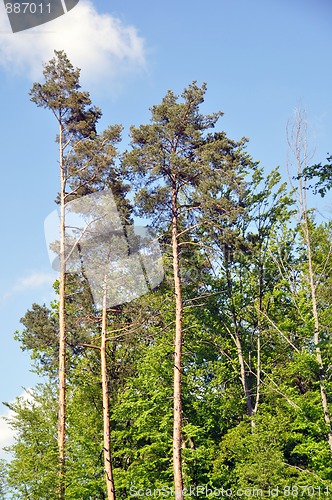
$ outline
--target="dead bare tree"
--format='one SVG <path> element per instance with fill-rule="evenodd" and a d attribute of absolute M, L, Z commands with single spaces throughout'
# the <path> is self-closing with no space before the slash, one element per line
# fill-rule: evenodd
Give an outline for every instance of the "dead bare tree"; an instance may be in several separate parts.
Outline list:
<path fill-rule="evenodd" d="M 306 182 L 303 174 L 303 170 L 313 158 L 313 153 L 308 152 L 308 138 L 306 113 L 301 107 L 295 110 L 293 121 L 287 125 L 287 137 L 289 148 L 295 159 L 298 183 L 298 200 L 299 222 L 302 230 L 306 251 L 308 267 L 308 277 L 311 299 L 311 305 L 314 322 L 314 328 L 313 337 L 315 348 L 316 358 L 319 370 L 319 377 L 320 397 L 324 418 L 328 431 L 328 443 L 332 455 L 332 439 L 331 418 L 328 406 L 327 397 L 325 386 L 325 372 L 320 345 L 321 337 L 317 296 L 317 285 L 313 263 L 311 235 L 310 230 L 310 223 L 308 215 Z"/>

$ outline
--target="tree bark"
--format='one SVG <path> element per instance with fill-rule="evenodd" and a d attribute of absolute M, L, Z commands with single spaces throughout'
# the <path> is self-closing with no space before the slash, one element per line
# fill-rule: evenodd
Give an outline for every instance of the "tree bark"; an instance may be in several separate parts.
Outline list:
<path fill-rule="evenodd" d="M 327 441 L 332 455 L 332 437 L 331 418 L 328 406 L 325 384 L 325 371 L 320 346 L 320 330 L 316 288 L 312 258 L 310 231 L 307 210 L 306 187 L 303 177 L 303 165 L 307 166 L 309 162 L 307 150 L 307 131 L 305 113 L 301 110 L 297 110 L 291 137 L 287 139 L 295 156 L 297 165 L 297 170 L 299 182 L 299 199 L 301 223 L 307 252 L 309 281 L 310 285 L 312 314 L 314 319 L 314 342 L 317 362 L 319 369 L 319 380 L 321 403 L 325 422 L 327 429 Z"/>
<path fill-rule="evenodd" d="M 312 301 L 312 310 L 314 321 L 314 341 L 317 363 L 318 363 L 321 401 L 325 422 L 328 429 L 328 442 L 331 454 L 332 454 L 332 438 L 331 419 L 329 411 L 325 386 L 325 372 L 321 352 L 319 345 L 320 340 L 319 329 L 320 331 L 316 292 L 316 287 L 314 281 L 314 274 L 312 262 L 311 246 L 308 222 L 306 213 L 303 211 L 303 225 L 307 249 L 308 261 L 309 277 Z"/>
<path fill-rule="evenodd" d="M 251 417 L 253 416 L 253 410 L 251 397 L 250 393 L 246 374 L 245 365 L 240 336 L 238 331 L 237 324 L 235 326 L 235 333 L 234 337 L 237 350 L 238 358 L 240 366 L 240 377 L 243 388 L 246 401 L 247 411 L 248 416 Z"/>
<path fill-rule="evenodd" d="M 174 353 L 174 405 L 173 438 L 173 466 L 174 476 L 175 500 L 183 500 L 183 484 L 182 461 L 182 377 L 182 321 L 183 309 L 181 283 L 179 259 L 178 232 L 177 194 L 175 186 L 173 186 L 172 195 L 172 245 L 173 263 L 174 285 L 176 312 L 175 332 Z"/>
<path fill-rule="evenodd" d="M 59 152 L 60 174 L 60 255 L 59 253 L 60 265 L 59 294 L 59 384 L 58 429 L 59 470 L 59 495 L 60 500 L 65 499 L 65 456 L 66 434 L 66 310 L 65 306 L 66 294 L 65 290 L 66 284 L 65 238 L 65 192 L 66 176 L 65 167 L 63 159 L 63 128 L 60 122 L 59 131 Z"/>
<path fill-rule="evenodd" d="M 100 349 L 101 363 L 102 392 L 103 410 L 103 440 L 104 462 L 104 466 L 108 500 L 116 500 L 113 476 L 111 450 L 111 429 L 110 422 L 109 399 L 109 391 L 107 367 L 107 354 L 106 350 L 107 344 L 107 276 L 105 276 L 104 281 L 103 295 L 102 318 L 101 347 Z"/>
<path fill-rule="evenodd" d="M 246 401 L 247 413 L 249 417 L 253 417 L 253 410 L 252 401 L 249 388 L 248 383 L 245 366 L 245 362 L 243 353 L 242 346 L 237 317 L 233 300 L 233 294 L 232 285 L 228 263 L 226 260 L 226 274 L 228 290 L 229 297 L 231 301 L 231 308 L 234 326 L 234 334 L 233 339 L 236 346 L 239 364 L 240 364 L 240 379 L 243 387 L 245 399 Z"/>
<path fill-rule="evenodd" d="M 256 385 L 256 392 L 255 405 L 252 411 L 252 415 L 256 415 L 257 412 L 260 399 L 261 381 L 261 326 L 260 321 L 258 318 L 257 339 L 257 371 L 256 376 L 257 380 Z M 260 310 L 259 313 L 260 315 Z M 252 423 L 253 425 L 253 420 Z"/>
<path fill-rule="evenodd" d="M 253 415 L 256 415 L 260 399 L 261 381 L 261 334 L 262 328 L 261 321 L 261 317 L 263 302 L 263 264 L 260 262 L 258 266 L 259 277 L 258 282 L 258 297 L 257 320 L 257 369 L 256 376 L 257 380 L 256 385 L 256 396 L 255 405 L 253 409 Z"/>

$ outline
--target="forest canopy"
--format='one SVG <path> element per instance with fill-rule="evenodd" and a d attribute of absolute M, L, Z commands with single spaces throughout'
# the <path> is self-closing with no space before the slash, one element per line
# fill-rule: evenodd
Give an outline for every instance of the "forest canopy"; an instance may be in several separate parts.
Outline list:
<path fill-rule="evenodd" d="M 164 497 L 182 499 L 187 495 L 204 498 L 227 496 L 270 496 L 311 498 L 328 497 L 332 486 L 331 370 L 332 362 L 331 337 L 332 223 L 320 221 L 307 202 L 307 182 L 316 174 L 322 173 L 316 192 L 325 195 L 331 186 L 331 157 L 321 169 L 308 168 L 305 129 L 301 112 L 295 116 L 289 138 L 294 165 L 291 171 L 294 186 L 284 181 L 278 168 L 264 168 L 247 152 L 247 139 L 232 140 L 222 128 L 222 113 L 205 114 L 201 111 L 208 87 L 192 81 L 179 96 L 169 90 L 160 103 L 151 108 L 150 122 L 130 127 L 130 144 L 125 152 L 120 152 L 122 126 L 116 123 L 99 132 L 98 125 L 102 112 L 80 88 L 80 71 L 72 66 L 65 53 L 58 51 L 44 69 L 44 83 L 35 83 L 30 94 L 31 100 L 55 117 L 59 156 L 59 189 L 54 194 L 61 211 L 62 232 L 55 246 L 58 250 L 60 278 L 54 285 L 59 298 L 50 304 L 33 304 L 21 320 L 22 328 L 15 335 L 23 350 L 28 350 L 42 382 L 10 405 L 9 424 L 17 433 L 7 462 L 1 462 L 1 498 L 34 499 L 99 499 Z M 71 253 L 66 236 L 70 215 L 79 200 L 111 191 L 115 201 L 119 226 L 105 232 L 99 212 L 89 221 L 89 231 L 103 235 L 85 250 L 81 238 L 74 243 L 78 257 L 74 274 L 68 267 Z M 96 281 L 103 301 L 96 304 L 83 256 L 96 259 L 103 270 Z M 141 277 L 148 288 L 133 300 L 125 300 L 129 280 L 137 287 Z M 146 263 L 154 257 L 163 268 L 163 277 L 152 283 Z M 123 301 L 114 305 L 107 301 L 112 287 L 124 287 Z M 145 233 L 134 231 L 138 217 L 149 221 Z M 109 272 L 116 265 L 122 281 Z M 138 255 L 141 267 L 131 267 Z M 153 251 L 159 247 L 162 257 Z"/>

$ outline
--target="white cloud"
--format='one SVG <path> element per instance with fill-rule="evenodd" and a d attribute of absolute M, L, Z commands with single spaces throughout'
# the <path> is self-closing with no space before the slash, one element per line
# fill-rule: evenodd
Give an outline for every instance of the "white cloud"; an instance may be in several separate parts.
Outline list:
<path fill-rule="evenodd" d="M 4 459 L 8 458 L 8 453 L 3 450 L 3 448 L 12 445 L 14 442 L 16 431 L 12 429 L 9 425 L 7 421 L 8 417 L 10 420 L 14 415 L 13 411 L 7 407 L 6 411 L 0 414 L 0 458 L 4 458 Z M 26 401 L 34 399 L 32 395 L 31 390 L 27 389 L 18 397 Z"/>
<path fill-rule="evenodd" d="M 40 273 L 36 272 L 29 275 L 18 280 L 18 282 L 12 287 L 11 292 L 23 292 L 34 289 L 39 288 L 45 285 L 50 285 L 54 283 L 55 279 L 54 274 L 48 273 Z"/>
<path fill-rule="evenodd" d="M 5 70 L 13 73 L 26 75 L 33 80 L 40 78 L 42 70 L 42 62 L 47 62 L 54 54 L 54 50 L 65 50 L 73 65 L 82 69 L 82 77 L 90 83 L 105 83 L 109 84 L 125 73 L 144 69 L 146 64 L 144 42 L 143 38 L 139 36 L 135 27 L 126 25 L 119 19 L 109 14 L 99 14 L 90 0 L 81 0 L 78 5 L 66 14 L 54 20 L 39 27 L 14 34 L 10 33 L 10 25 L 4 8 L 0 7 L 0 64 Z"/>
<path fill-rule="evenodd" d="M 5 415 L 0 415 L 0 459 L 4 459 L 8 458 L 8 453 L 2 448 L 9 446 L 13 444 L 16 432 L 12 429 L 10 427 L 8 423 L 3 418 L 4 416 L 6 417 L 10 417 L 13 412 L 10 411 L 12 410 L 7 410 L 9 411 Z"/>
<path fill-rule="evenodd" d="M 0 448 L 1 450 L 6 446 L 10 445 L 13 441 L 15 435 L 15 431 L 12 429 L 10 427 L 3 417 L 9 417 L 13 416 L 13 411 L 8 409 L 8 410 L 5 415 L 1 415 L 0 418 Z"/>
<path fill-rule="evenodd" d="M 19 279 L 8 291 L 4 293 L 1 299 L 1 302 L 5 302 L 14 295 L 18 293 L 23 293 L 29 291 L 40 289 L 46 285 L 49 287 L 54 283 L 58 276 L 58 274 L 52 272 L 48 273 L 34 272 L 30 274 Z"/>

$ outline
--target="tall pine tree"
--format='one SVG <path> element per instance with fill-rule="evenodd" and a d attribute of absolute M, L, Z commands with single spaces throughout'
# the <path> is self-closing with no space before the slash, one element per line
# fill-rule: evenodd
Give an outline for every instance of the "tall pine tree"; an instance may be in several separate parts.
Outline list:
<path fill-rule="evenodd" d="M 174 340 L 174 379 L 173 463 L 175 499 L 183 500 L 183 468 L 182 457 L 183 431 L 182 404 L 183 350 L 183 277 L 182 256 L 186 245 L 194 244 L 198 229 L 209 231 L 216 225 L 222 226 L 224 220 L 233 216 L 239 209 L 237 202 L 243 183 L 243 173 L 249 162 L 247 154 L 243 151 L 244 141 L 237 143 L 228 139 L 224 132 L 211 133 L 222 113 L 218 112 L 210 115 L 201 114 L 200 110 L 206 90 L 205 83 L 201 88 L 194 82 L 182 92 L 182 100 L 170 90 L 160 104 L 153 107 L 151 111 L 152 115 L 150 124 L 131 128 L 132 150 L 125 155 L 124 164 L 128 169 L 128 177 L 138 188 L 135 199 L 141 215 L 153 218 L 155 227 L 168 233 L 172 254 L 175 309 L 176 310 Z"/>
<path fill-rule="evenodd" d="M 59 198 L 60 210 L 60 248 L 59 252 L 60 262 L 59 307 L 59 401 L 58 424 L 59 472 L 59 498 L 63 499 L 65 495 L 65 452 L 66 430 L 66 268 L 65 247 L 66 243 L 65 224 L 65 208 L 69 195 L 67 188 L 69 173 L 68 158 L 75 142 L 94 137 L 96 130 L 96 124 L 101 115 L 100 109 L 92 106 L 89 94 L 81 91 L 79 82 L 80 70 L 74 68 L 63 51 L 55 51 L 55 56 L 44 68 L 44 83 L 35 83 L 30 93 L 31 99 L 37 106 L 50 110 L 56 118 L 58 125 L 57 141 L 59 146 L 60 188 Z"/>

